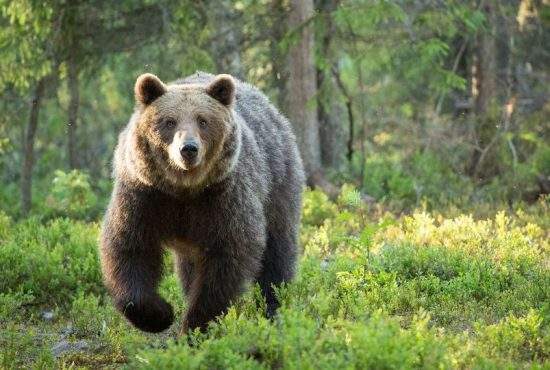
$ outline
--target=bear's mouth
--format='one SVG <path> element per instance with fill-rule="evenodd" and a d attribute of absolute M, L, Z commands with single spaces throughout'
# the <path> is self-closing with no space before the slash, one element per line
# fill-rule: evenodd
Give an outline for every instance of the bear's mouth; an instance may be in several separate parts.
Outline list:
<path fill-rule="evenodd" d="M 184 175 L 192 175 L 198 172 L 199 172 L 200 163 L 197 162 L 193 163 L 187 163 L 187 161 L 183 161 L 183 160 L 179 163 L 175 163 L 175 162 L 171 160 L 169 166 L 171 170 L 177 174 Z"/>

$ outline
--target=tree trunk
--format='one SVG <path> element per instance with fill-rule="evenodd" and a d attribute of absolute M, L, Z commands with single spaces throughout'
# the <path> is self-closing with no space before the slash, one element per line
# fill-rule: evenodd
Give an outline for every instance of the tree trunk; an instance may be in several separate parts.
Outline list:
<path fill-rule="evenodd" d="M 472 96 L 474 100 L 474 112 L 476 119 L 476 126 L 475 131 L 476 141 L 476 148 L 473 153 L 468 171 L 470 176 L 477 177 L 481 180 L 489 176 L 489 172 L 480 170 L 480 160 L 484 152 L 492 141 L 496 134 L 496 129 L 495 124 L 489 115 L 489 108 L 494 99 L 497 90 L 496 65 L 496 35 L 495 4 L 489 0 L 482 8 L 486 18 L 487 28 L 480 33 L 477 38 L 472 71 Z"/>
<path fill-rule="evenodd" d="M 241 29 L 234 26 L 239 20 L 239 15 L 236 10 L 233 1 L 224 0 L 218 1 L 211 8 L 210 13 L 214 24 L 219 33 L 214 38 L 211 43 L 210 47 L 218 73 L 225 73 L 230 74 L 240 79 L 244 79 L 245 77 L 243 72 L 240 54 L 242 38 Z"/>
<path fill-rule="evenodd" d="M 487 29 L 478 36 L 476 53 L 475 57 L 476 61 L 475 68 L 475 88 L 474 92 L 475 104 L 474 108 L 476 115 L 484 115 L 487 111 L 494 95 L 496 91 L 496 45 L 494 19 L 494 11 L 493 6 L 490 1 L 483 9 L 487 20 Z"/>
<path fill-rule="evenodd" d="M 343 124 L 346 115 L 340 101 L 334 95 L 322 101 L 322 97 L 318 99 L 318 106 L 319 128 L 321 147 L 321 154 L 322 166 L 337 170 L 341 169 L 346 162 L 342 154 L 346 151 L 345 144 L 347 132 Z M 337 87 L 332 78 L 323 71 L 318 70 L 318 83 L 320 87 L 324 84 L 329 85 L 324 91 L 334 91 Z M 346 109 L 350 107 L 346 101 Z M 349 110 L 347 110 L 349 120 Z"/>
<path fill-rule="evenodd" d="M 332 69 L 332 73 L 336 82 L 336 84 L 341 91 L 342 95 L 344 96 L 346 109 L 348 118 L 348 131 L 347 146 L 346 157 L 350 165 L 351 163 L 354 152 L 355 133 L 354 132 L 355 123 L 353 111 L 353 99 L 350 93 L 349 93 L 340 77 L 340 73 L 335 65 Z"/>
<path fill-rule="evenodd" d="M 68 147 L 67 145 L 68 163 L 70 169 L 78 168 L 78 163 L 77 142 L 77 126 L 79 103 L 79 86 L 78 67 L 75 61 L 71 59 L 68 64 L 68 86 L 70 98 L 68 109 Z"/>
<path fill-rule="evenodd" d="M 317 97 L 319 129 L 321 148 L 321 159 L 323 167 L 337 170 L 341 169 L 344 162 L 342 153 L 345 152 L 344 144 L 346 136 L 346 131 L 343 124 L 345 114 L 343 111 L 341 102 L 333 92 L 338 88 L 330 69 L 326 70 L 317 67 L 317 85 L 320 92 Z M 323 22 L 322 33 L 319 41 L 321 45 L 320 51 L 321 56 L 324 60 L 326 65 L 332 65 L 334 61 L 331 54 L 332 44 L 332 37 L 335 31 L 334 23 L 331 14 L 339 4 L 339 1 L 329 0 L 318 0 L 314 3 L 321 13 Z"/>
<path fill-rule="evenodd" d="M 285 56 L 279 45 L 280 41 L 284 38 L 289 26 L 286 21 L 288 13 L 285 7 L 285 0 L 274 0 L 270 2 L 270 14 L 272 14 L 274 18 L 273 26 L 270 30 L 270 34 L 271 38 L 269 44 L 269 48 L 271 57 L 273 86 L 277 92 L 276 99 L 278 107 L 279 107 L 284 111 L 285 115 L 288 115 L 286 104 L 287 104 L 287 97 L 286 93 L 288 77 L 288 74 Z"/>
<path fill-rule="evenodd" d="M 23 157 L 24 155 L 23 165 L 21 175 L 21 191 L 22 213 L 23 215 L 27 215 L 31 209 L 32 199 L 32 171 L 34 163 L 34 148 L 35 136 L 38 125 L 40 107 L 44 92 L 45 84 L 45 78 L 38 81 L 33 93 L 30 106 L 30 112 L 28 124 L 25 135 L 24 148 Z"/>
<path fill-rule="evenodd" d="M 306 173 L 308 185 L 314 186 L 320 176 L 321 170 L 321 157 L 319 127 L 316 107 L 312 106 L 317 91 L 316 76 L 314 61 L 314 35 L 312 25 L 307 23 L 313 15 L 313 0 L 290 0 L 291 7 L 288 21 L 290 31 L 297 33 L 298 42 L 292 45 L 289 51 L 288 65 L 287 111 L 294 128 Z"/>

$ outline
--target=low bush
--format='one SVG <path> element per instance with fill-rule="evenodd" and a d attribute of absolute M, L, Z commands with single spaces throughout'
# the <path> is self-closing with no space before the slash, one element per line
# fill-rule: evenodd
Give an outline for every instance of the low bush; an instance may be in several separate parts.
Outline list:
<path fill-rule="evenodd" d="M 91 187 L 88 175 L 80 170 L 73 170 L 67 173 L 56 169 L 51 189 L 46 199 L 47 214 L 58 217 L 70 217 L 76 219 L 80 219 L 84 218 L 91 219 L 96 215 L 96 209 L 98 202 L 97 198 Z"/>
<path fill-rule="evenodd" d="M 97 253 L 98 224 L 61 218 L 43 222 L 35 218 L 17 222 L 0 214 L 0 264 L 4 273 L 0 285 L 0 324 L 7 329 L 0 334 L 0 363 L 20 366 L 97 367 L 125 364 L 130 368 L 233 368 L 238 369 L 289 368 L 542 368 L 550 366 L 550 289 L 548 211 L 546 202 L 480 219 L 449 208 L 448 214 L 418 210 L 408 215 L 396 215 L 364 203 L 355 187 L 347 185 L 334 202 L 318 191 L 306 191 L 301 239 L 303 248 L 296 279 L 277 290 L 282 306 L 274 321 L 264 319 L 261 308 L 264 304 L 257 285 L 236 302 L 227 315 L 212 323 L 204 334 L 197 332 L 175 341 L 180 322 L 161 335 L 144 334 L 132 328 L 113 307 L 102 286 Z M 177 314 L 181 316 L 186 304 L 173 269 L 169 267 L 160 287 L 161 294 L 174 304 Z M 80 349 L 54 357 L 52 350 L 61 341 L 80 344 Z M 53 311 L 53 320 L 44 319 L 43 311 Z M 170 266 L 171 258 L 168 254 L 165 262 Z"/>
<path fill-rule="evenodd" d="M 60 218 L 41 223 L 37 218 L 30 218 L 16 224 L 6 222 L 0 223 L 0 236 L 2 243 L 0 249 L 0 263 L 2 267 L 2 279 L 0 279 L 0 292 L 19 294 L 29 297 L 33 296 L 32 303 L 37 305 L 44 304 L 59 306 L 69 305 L 79 292 L 90 292 L 99 293 L 103 291 L 97 251 L 98 225 Z"/>

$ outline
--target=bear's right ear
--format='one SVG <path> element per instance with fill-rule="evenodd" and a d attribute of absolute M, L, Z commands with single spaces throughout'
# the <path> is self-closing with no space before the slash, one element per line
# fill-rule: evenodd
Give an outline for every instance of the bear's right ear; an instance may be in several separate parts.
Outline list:
<path fill-rule="evenodd" d="M 146 73 L 139 76 L 136 81 L 135 88 L 135 95 L 136 101 L 145 105 L 148 105 L 165 93 L 167 89 L 163 82 L 156 76 L 150 73 Z"/>

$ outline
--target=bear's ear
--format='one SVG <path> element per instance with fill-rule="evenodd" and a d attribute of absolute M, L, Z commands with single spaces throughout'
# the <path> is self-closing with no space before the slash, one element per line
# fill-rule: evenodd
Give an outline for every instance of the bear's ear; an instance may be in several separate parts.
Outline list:
<path fill-rule="evenodd" d="M 139 76 L 136 81 L 135 88 L 135 95 L 136 101 L 145 105 L 148 105 L 165 93 L 167 89 L 163 82 L 159 78 L 154 75 L 149 73 L 146 73 Z"/>
<path fill-rule="evenodd" d="M 217 100 L 224 105 L 228 107 L 232 105 L 234 100 L 235 92 L 235 83 L 233 77 L 227 74 L 220 74 L 215 77 L 214 81 L 207 86 L 206 91 L 208 95 Z"/>

